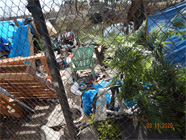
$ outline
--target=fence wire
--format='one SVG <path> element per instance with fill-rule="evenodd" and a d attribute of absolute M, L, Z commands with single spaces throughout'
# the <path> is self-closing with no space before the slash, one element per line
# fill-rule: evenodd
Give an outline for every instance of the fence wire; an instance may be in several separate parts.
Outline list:
<path fill-rule="evenodd" d="M 94 140 L 121 139 L 186 139 L 185 134 L 185 115 L 186 75 L 185 71 L 186 61 L 186 0 L 106 0 L 102 1 L 98 0 L 71 1 L 49 0 L 0 0 L 0 75 L 0 139 L 5 140 L 19 139 L 50 140 L 77 139 L 90 139 Z"/>

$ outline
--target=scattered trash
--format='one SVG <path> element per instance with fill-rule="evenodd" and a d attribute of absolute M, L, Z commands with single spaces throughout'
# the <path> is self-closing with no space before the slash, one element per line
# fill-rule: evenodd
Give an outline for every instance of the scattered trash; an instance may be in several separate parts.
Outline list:
<path fill-rule="evenodd" d="M 112 71 L 110 72 L 113 74 L 116 72 Z"/>
<path fill-rule="evenodd" d="M 63 112 L 62 112 L 60 104 L 59 106 L 58 104 L 47 119 L 47 123 L 41 127 L 40 136 L 41 134 L 41 140 L 58 140 L 62 139 L 62 138 L 65 134 L 64 130 L 66 125 L 65 120 L 63 116 Z M 71 107 L 70 105 L 70 111 L 71 109 L 73 119 L 73 123 L 76 124 L 80 123 L 80 122 L 84 117 L 84 113 L 81 107 L 76 105 L 72 105 Z M 48 133 L 49 132 L 51 133 Z"/>
<path fill-rule="evenodd" d="M 104 80 L 102 79 L 106 78 L 106 74 L 102 74 L 98 75 L 97 79 L 96 77 L 97 81 Z"/>
<path fill-rule="evenodd" d="M 64 66 L 66 68 L 67 68 L 67 64 L 65 60 L 63 60 Z"/>
<path fill-rule="evenodd" d="M 83 76 L 85 77 L 81 77 L 77 80 L 77 84 L 78 82 L 79 84 L 82 83 L 88 83 L 88 78 L 90 77 L 86 76 Z"/>
<path fill-rule="evenodd" d="M 64 45 L 62 48 L 61 50 L 60 48 L 60 53 L 62 57 L 67 57 L 68 55 L 68 51 L 67 46 Z"/>
<path fill-rule="evenodd" d="M 77 82 L 74 82 L 74 83 L 71 87 L 70 89 L 72 93 L 78 95 L 82 95 L 82 93 L 79 89 L 78 91 L 79 85 Z"/>
<path fill-rule="evenodd" d="M 73 82 L 72 73 L 70 67 L 67 67 L 66 70 L 66 74 L 67 82 L 68 84 L 72 84 Z"/>
<path fill-rule="evenodd" d="M 95 74 L 96 79 L 100 76 L 98 75 L 100 74 L 96 73 Z"/>
<path fill-rule="evenodd" d="M 93 85 L 93 81 L 89 81 L 91 82 L 87 83 L 87 87 L 92 87 Z"/>
<path fill-rule="evenodd" d="M 53 104 L 54 105 L 59 103 L 59 99 L 47 99 L 47 101 L 51 103 L 51 106 Z"/>
<path fill-rule="evenodd" d="M 45 125 L 44 124 L 41 128 L 40 132 L 41 138 L 41 140 L 60 140 L 62 134 L 63 136 L 64 134 L 64 132 L 63 131 L 59 131 L 58 133 L 58 131 L 54 131 L 53 129 L 48 127 Z"/>
<path fill-rule="evenodd" d="M 87 89 L 87 85 L 83 83 L 80 83 L 79 86 L 78 90 L 79 89 L 81 91 L 85 91 Z"/>
<path fill-rule="evenodd" d="M 83 120 L 84 114 L 83 110 L 80 106 L 74 105 L 73 104 L 70 108 L 70 109 L 73 114 L 73 121 L 74 119 L 73 123 L 76 123 L 74 124 L 81 122 L 82 118 Z"/>

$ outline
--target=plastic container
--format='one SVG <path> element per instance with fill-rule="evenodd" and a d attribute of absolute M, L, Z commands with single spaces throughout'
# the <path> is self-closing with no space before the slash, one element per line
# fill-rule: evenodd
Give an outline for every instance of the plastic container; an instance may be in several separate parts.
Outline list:
<path fill-rule="evenodd" d="M 78 95 L 82 95 L 82 93 L 79 89 L 78 91 L 79 85 L 77 82 L 73 82 L 75 83 L 71 86 L 71 92 L 74 94 Z"/>
<path fill-rule="evenodd" d="M 95 116 L 94 120 L 97 121 L 102 120 L 106 120 L 107 117 L 106 112 L 106 94 L 105 94 L 107 90 L 107 89 L 102 88 L 104 89 L 99 89 L 98 92 L 98 96 L 100 96 L 97 100 L 96 109 Z"/>

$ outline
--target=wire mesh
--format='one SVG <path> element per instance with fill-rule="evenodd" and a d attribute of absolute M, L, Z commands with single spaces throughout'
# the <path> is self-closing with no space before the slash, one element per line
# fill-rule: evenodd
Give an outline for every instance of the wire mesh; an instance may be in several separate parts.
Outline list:
<path fill-rule="evenodd" d="M 95 0 L 74 1 L 68 0 L 63 1 L 57 0 L 7 0 L 0 0 L 0 75 L 0 139 L 39 139 L 43 140 L 80 139 L 185 139 L 185 88 L 186 76 L 185 70 L 186 62 L 186 39 L 186 0 L 124 0 L 120 1 L 108 0 L 103 1 Z"/>

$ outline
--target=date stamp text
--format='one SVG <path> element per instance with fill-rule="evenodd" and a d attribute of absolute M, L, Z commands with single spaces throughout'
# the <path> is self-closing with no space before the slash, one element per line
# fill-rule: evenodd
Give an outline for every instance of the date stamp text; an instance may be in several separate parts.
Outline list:
<path fill-rule="evenodd" d="M 146 127 L 149 128 L 173 128 L 173 123 L 146 123 Z"/>

